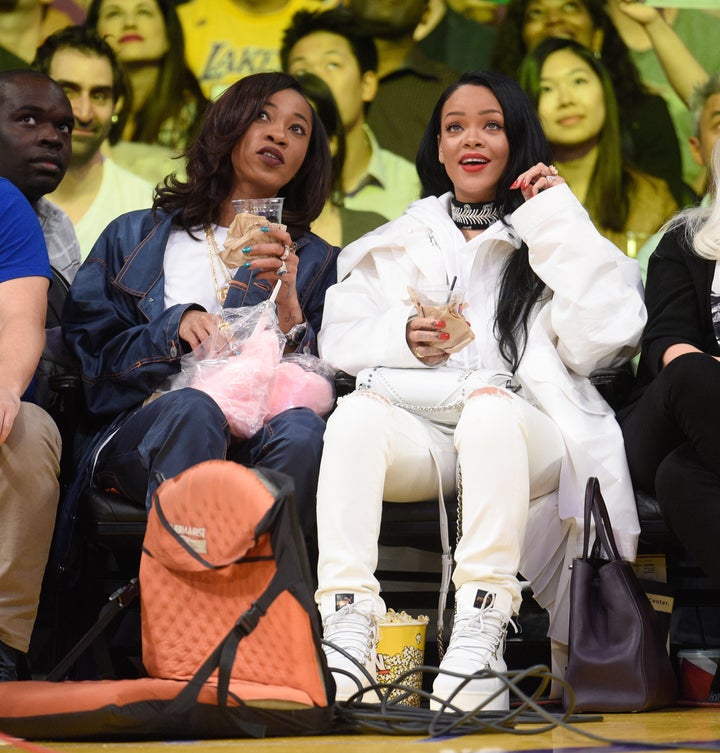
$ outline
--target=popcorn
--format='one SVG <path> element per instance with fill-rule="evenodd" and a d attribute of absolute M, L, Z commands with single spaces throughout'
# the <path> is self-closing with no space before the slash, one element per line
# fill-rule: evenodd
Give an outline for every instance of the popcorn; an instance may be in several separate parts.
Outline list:
<path fill-rule="evenodd" d="M 393 683 L 404 673 L 423 664 L 426 630 L 429 620 L 428 616 L 413 617 L 404 612 L 398 613 L 391 609 L 379 623 L 380 635 L 377 650 L 377 677 L 379 683 Z M 419 689 L 422 687 L 422 676 L 419 671 L 405 677 L 402 684 Z M 420 697 L 416 694 L 411 694 L 400 702 L 406 705 L 420 706 Z M 404 691 L 393 690 L 388 698 L 392 700 L 400 697 Z"/>
<path fill-rule="evenodd" d="M 386 613 L 384 617 L 382 618 L 381 623 L 389 623 L 393 624 L 400 623 L 418 623 L 418 622 L 426 624 L 429 622 L 429 617 L 424 615 L 420 615 L 417 617 L 413 617 L 404 611 L 399 613 L 391 608 Z"/>

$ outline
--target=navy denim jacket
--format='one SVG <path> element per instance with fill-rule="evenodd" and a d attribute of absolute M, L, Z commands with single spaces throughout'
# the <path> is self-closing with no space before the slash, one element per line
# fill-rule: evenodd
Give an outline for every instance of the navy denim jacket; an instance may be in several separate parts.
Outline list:
<path fill-rule="evenodd" d="M 78 495 L 89 483 L 95 448 L 126 415 L 139 407 L 166 378 L 179 371 L 183 352 L 178 332 L 181 316 L 195 304 L 176 305 L 165 310 L 163 264 L 166 245 L 172 228 L 171 216 L 161 212 L 155 217 L 149 209 L 123 214 L 106 228 L 78 272 L 69 292 L 62 316 L 62 331 L 67 346 L 80 361 L 85 399 L 95 430 L 95 436 L 84 449 L 77 475 L 61 504 L 53 556 L 55 564 L 62 569 L 76 515 Z M 297 350 L 317 354 L 317 333 L 320 327 L 326 289 L 336 282 L 336 261 L 339 250 L 310 232 L 296 239 L 299 261 L 297 283 L 299 302 L 308 323 L 307 333 Z M 255 281 L 251 270 L 237 269 L 224 306 L 233 308 L 254 305 L 269 298 L 273 284 L 263 280 Z"/>
<path fill-rule="evenodd" d="M 171 217 L 160 213 L 156 219 L 148 209 L 124 214 L 111 223 L 102 234 L 76 276 L 63 311 L 62 326 L 65 342 L 81 363 L 85 396 L 90 413 L 110 419 L 141 404 L 169 376 L 179 371 L 182 352 L 178 330 L 182 316 L 193 304 L 178 305 L 165 309 L 163 264 L 165 249 L 171 229 Z M 336 280 L 336 260 L 339 250 L 309 232 L 296 240 L 299 260 L 297 283 L 299 301 L 309 325 L 299 350 L 317 354 L 316 335 L 321 323 L 325 292 Z M 273 285 L 265 280 L 255 281 L 251 270 L 238 269 L 227 296 L 225 307 L 254 305 L 269 298 Z"/>

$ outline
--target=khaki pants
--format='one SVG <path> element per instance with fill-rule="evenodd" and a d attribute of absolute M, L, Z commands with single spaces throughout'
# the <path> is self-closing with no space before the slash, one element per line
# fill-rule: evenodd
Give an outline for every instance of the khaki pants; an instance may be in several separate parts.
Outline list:
<path fill-rule="evenodd" d="M 39 597 L 53 532 L 59 495 L 59 484 L 58 480 L 61 442 L 58 430 L 50 416 L 36 405 L 23 402 L 8 439 L 0 448 L 0 640 L 20 651 L 27 652 L 37 612 Z"/>

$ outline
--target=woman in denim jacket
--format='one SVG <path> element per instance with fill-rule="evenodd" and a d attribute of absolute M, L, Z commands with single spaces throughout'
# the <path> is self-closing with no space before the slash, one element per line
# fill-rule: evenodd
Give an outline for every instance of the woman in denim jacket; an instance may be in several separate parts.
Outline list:
<path fill-rule="evenodd" d="M 104 489 L 113 489 L 139 505 L 149 505 L 158 483 L 202 461 L 226 458 L 285 472 L 294 478 L 299 515 L 307 535 L 314 531 L 314 498 L 325 421 L 307 408 L 294 408 L 268 420 L 255 435 L 244 441 L 233 441 L 224 414 L 210 396 L 192 387 L 174 390 L 148 401 L 162 383 L 181 370 L 181 358 L 212 332 L 220 309 L 255 305 L 269 298 L 278 281 L 282 281 L 276 300 L 279 326 L 287 338 L 286 352 L 316 353 L 316 334 L 321 322 L 325 291 L 336 280 L 337 249 L 309 232 L 309 226 L 322 210 L 330 184 L 330 156 L 326 136 L 296 81 L 283 73 L 266 73 L 242 78 L 210 107 L 200 133 L 188 150 L 187 179 L 170 176 L 158 190 L 153 209 L 124 214 L 106 228 L 76 277 L 63 314 L 63 332 L 66 343 L 80 361 L 85 397 L 95 435 L 62 513 L 56 557 L 62 559 L 79 491 L 90 483 Z M 219 255 L 234 215 L 232 199 L 284 196 L 283 231 L 277 227 L 258 229 L 243 251 L 246 261 L 236 270 L 228 270 Z"/>

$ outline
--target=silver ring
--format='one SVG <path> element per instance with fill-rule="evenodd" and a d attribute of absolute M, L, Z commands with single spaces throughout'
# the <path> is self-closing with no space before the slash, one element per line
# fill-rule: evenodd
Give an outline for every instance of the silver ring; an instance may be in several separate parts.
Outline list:
<path fill-rule="evenodd" d="M 277 276 L 282 276 L 286 274 L 288 270 L 285 263 L 284 260 L 276 272 Z"/>
<path fill-rule="evenodd" d="M 554 181 L 556 176 L 554 174 L 550 174 L 546 176 L 545 176 L 548 182 L 552 182 Z"/>
<path fill-rule="evenodd" d="M 285 261 L 288 257 L 290 253 L 290 247 L 286 245 L 285 247 L 284 245 L 284 250 L 283 254 L 279 257 L 281 261 Z"/>

